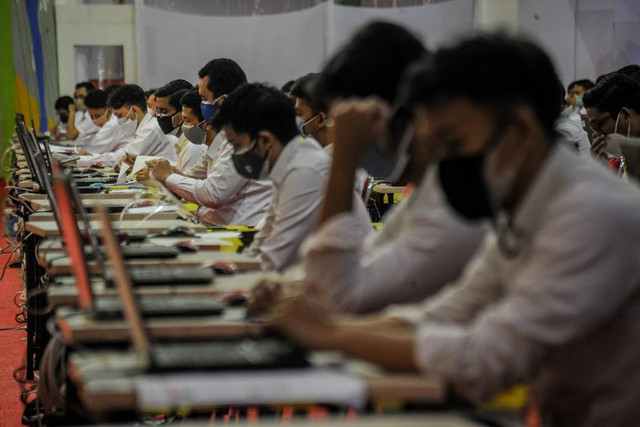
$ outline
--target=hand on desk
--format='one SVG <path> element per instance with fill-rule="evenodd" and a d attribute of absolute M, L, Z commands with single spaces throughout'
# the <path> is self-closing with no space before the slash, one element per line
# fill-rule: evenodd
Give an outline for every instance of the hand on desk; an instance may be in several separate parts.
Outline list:
<path fill-rule="evenodd" d="M 331 348 L 333 340 L 339 331 L 339 326 L 328 307 L 327 300 L 312 286 L 306 286 L 304 290 L 293 295 L 282 297 L 270 312 L 268 323 L 307 348 Z"/>
<path fill-rule="evenodd" d="M 166 180 L 174 171 L 171 165 L 168 160 L 164 159 L 154 159 L 156 160 L 151 160 L 146 163 L 148 169 L 153 172 L 154 178 L 164 184 Z"/>

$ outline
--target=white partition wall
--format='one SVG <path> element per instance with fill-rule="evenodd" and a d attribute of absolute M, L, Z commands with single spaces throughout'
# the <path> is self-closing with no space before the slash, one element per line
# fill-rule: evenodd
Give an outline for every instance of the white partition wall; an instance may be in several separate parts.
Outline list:
<path fill-rule="evenodd" d="M 216 16 L 181 13 L 179 9 L 169 11 L 150 6 L 142 0 L 136 2 L 136 23 L 138 30 L 138 81 L 144 87 L 155 87 L 176 78 L 183 78 L 194 82 L 198 70 L 207 60 L 218 57 L 229 57 L 237 61 L 246 72 L 249 80 L 269 82 L 277 86 L 312 71 L 318 71 L 327 57 L 341 44 L 351 36 L 355 30 L 369 21 L 382 19 L 398 23 L 410 29 L 430 47 L 434 47 L 458 35 L 471 31 L 473 27 L 473 0 L 459 0 L 402 8 L 373 8 L 340 6 L 327 1 L 304 9 L 284 13 L 248 16 Z M 183 0 L 181 8 L 191 9 L 183 4 L 192 0 Z"/>

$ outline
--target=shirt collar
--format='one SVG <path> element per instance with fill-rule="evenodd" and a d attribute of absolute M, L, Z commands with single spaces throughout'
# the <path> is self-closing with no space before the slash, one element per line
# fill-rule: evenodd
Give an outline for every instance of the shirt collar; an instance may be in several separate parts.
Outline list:
<path fill-rule="evenodd" d="M 213 140 L 207 150 L 207 153 L 210 157 L 218 151 L 222 145 L 223 141 L 227 140 L 226 139 L 226 134 L 222 131 L 218 132 Z"/>
<path fill-rule="evenodd" d="M 297 154 L 300 148 L 305 141 L 304 137 L 297 135 L 285 145 L 269 175 L 269 179 L 273 181 L 277 185 L 282 183 L 289 169 L 289 166 L 293 159 Z"/>

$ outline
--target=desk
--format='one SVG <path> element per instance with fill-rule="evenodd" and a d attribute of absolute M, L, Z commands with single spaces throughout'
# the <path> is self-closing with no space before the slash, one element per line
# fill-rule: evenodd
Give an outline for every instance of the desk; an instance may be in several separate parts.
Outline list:
<path fill-rule="evenodd" d="M 45 222 L 56 221 L 52 212 L 41 212 L 37 211 L 30 216 L 30 221 L 37 222 Z M 152 215 L 149 219 L 158 220 L 175 220 L 180 218 L 177 212 L 159 212 Z M 148 217 L 150 213 L 125 213 L 122 220 L 133 221 L 139 221 Z M 112 213 L 108 216 L 113 223 L 120 219 L 121 215 L 120 213 Z M 92 220 L 97 221 L 97 214 L 89 214 L 89 218 Z M 96 203 L 92 205 L 98 204 Z M 111 207 L 113 207 L 112 203 Z"/>
<path fill-rule="evenodd" d="M 281 277 L 276 273 L 249 272 L 225 276 L 217 276 L 210 285 L 189 285 L 143 286 L 134 288 L 134 294 L 144 296 L 167 296 L 171 295 L 188 296 L 209 296 L 220 297 L 230 292 L 240 292 L 247 293 L 260 282 L 267 279 L 274 279 Z M 74 277 L 69 276 L 56 277 L 56 284 L 50 286 L 48 290 L 49 303 L 52 307 L 63 306 L 77 306 L 77 290 Z M 106 288 L 102 279 L 95 278 L 92 282 L 92 288 L 96 299 L 105 296 L 112 297 L 119 296 L 116 288 Z"/>
<path fill-rule="evenodd" d="M 84 352 L 71 355 L 69 359 L 69 376 L 76 385 L 81 399 L 88 409 L 95 412 L 144 409 L 139 407 L 135 381 L 155 374 L 145 373 L 137 359 L 131 353 L 99 352 Z M 417 374 L 391 373 L 381 371 L 372 365 L 357 361 L 342 358 L 338 359 L 331 353 L 328 357 L 341 361 L 348 372 L 363 379 L 366 384 L 368 401 L 396 401 L 422 403 L 443 403 L 446 397 L 445 388 L 439 380 Z M 311 357 L 319 359 L 325 356 L 319 352 Z M 212 405 L 200 407 L 190 409 L 209 409 Z M 207 372 L 200 374 L 206 376 Z"/>
<path fill-rule="evenodd" d="M 112 223 L 112 227 L 116 230 L 138 229 L 147 230 L 149 234 L 158 234 L 172 227 L 183 226 L 188 228 L 195 232 L 205 232 L 207 227 L 182 220 L 155 220 L 153 217 L 140 225 L 140 221 L 116 221 Z M 55 221 L 30 221 L 26 223 L 26 230 L 39 237 L 60 237 L 60 231 Z M 97 231 L 101 229 L 99 221 L 91 221 L 90 225 L 93 230 Z"/>
<path fill-rule="evenodd" d="M 152 338 L 180 340 L 188 339 L 197 340 L 207 340 L 226 337 L 249 336 L 259 336 L 265 333 L 264 324 L 245 320 L 245 309 L 227 309 L 222 316 L 176 317 L 162 317 L 145 319 L 145 327 Z M 75 309 L 65 308 L 59 308 L 56 312 L 57 323 L 66 340 L 70 345 L 83 344 L 127 343 L 130 339 L 130 329 L 126 322 L 120 319 L 108 320 L 95 320 L 92 315 L 83 313 Z"/>
<path fill-rule="evenodd" d="M 128 205 L 132 199 L 133 195 L 128 195 L 131 197 L 125 198 L 97 198 L 83 199 L 83 205 L 87 210 L 92 211 L 94 210 L 96 206 L 104 206 L 109 211 L 120 211 Z M 24 197 L 24 194 L 19 197 L 35 212 L 51 211 L 51 206 L 48 198 L 36 199 L 31 199 Z M 51 216 L 51 220 L 53 220 L 52 213 Z"/>
<path fill-rule="evenodd" d="M 233 252 L 209 251 L 200 251 L 195 253 L 181 253 L 175 258 L 170 258 L 161 260 L 154 258 L 142 259 L 130 259 L 125 261 L 128 267 L 160 268 L 171 267 L 202 268 L 203 264 L 218 262 L 236 263 L 238 271 L 256 271 L 260 269 L 260 262 L 255 258 Z M 57 254 L 46 254 L 44 260 L 39 260 L 43 266 L 46 266 L 47 272 L 51 277 L 62 275 L 68 275 L 72 274 L 72 264 L 70 258 Z M 89 274 L 100 274 L 102 270 L 102 266 L 93 261 L 87 261 Z M 106 266 L 110 266 L 111 262 L 107 259 Z"/>

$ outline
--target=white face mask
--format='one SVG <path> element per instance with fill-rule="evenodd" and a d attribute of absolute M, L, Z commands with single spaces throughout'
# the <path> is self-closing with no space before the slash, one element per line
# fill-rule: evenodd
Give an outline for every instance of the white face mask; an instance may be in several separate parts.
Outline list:
<path fill-rule="evenodd" d="M 296 116 L 296 121 L 298 125 L 298 127 L 301 133 L 305 138 L 309 138 L 312 137 L 322 129 L 323 128 L 317 128 L 313 133 L 309 133 L 305 132 L 304 127 L 306 126 L 315 120 L 320 116 L 320 113 L 319 113 L 306 121 L 301 121 L 303 120 Z"/>
<path fill-rule="evenodd" d="M 126 116 L 122 118 L 118 119 L 118 124 L 121 130 L 122 134 L 126 137 L 130 137 L 134 135 L 137 128 L 138 124 L 137 120 L 129 120 L 129 116 L 132 110 L 132 106 Z"/>

